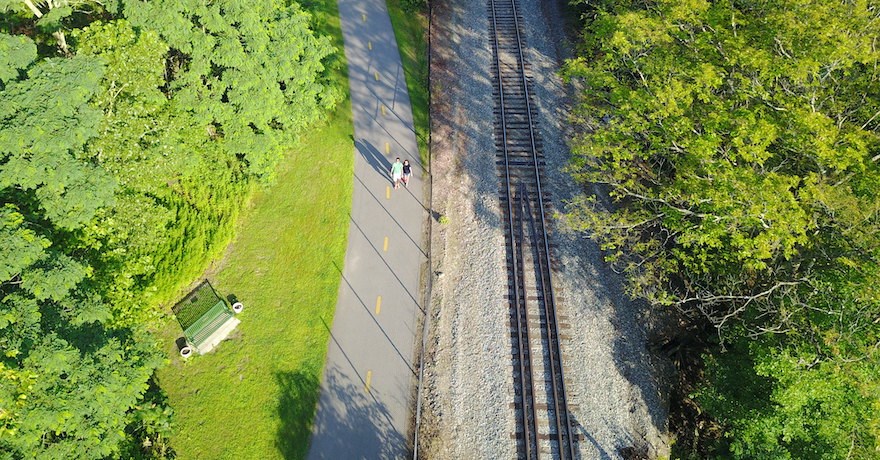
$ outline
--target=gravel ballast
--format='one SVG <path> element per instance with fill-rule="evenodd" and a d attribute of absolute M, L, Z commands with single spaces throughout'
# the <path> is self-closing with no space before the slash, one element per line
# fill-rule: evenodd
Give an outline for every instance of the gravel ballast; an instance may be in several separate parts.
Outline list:
<path fill-rule="evenodd" d="M 424 404 L 420 450 L 421 458 L 516 458 L 515 415 L 510 403 L 514 401 L 503 226 L 497 193 L 499 185 L 495 164 L 492 59 L 486 3 L 453 0 L 433 5 L 432 46 L 432 166 L 434 211 L 441 216 L 432 236 L 433 282 L 431 305 L 432 324 L 426 356 Z M 559 302 L 558 312 L 570 326 L 562 344 L 569 404 L 581 458 L 651 458 L 668 454 L 666 443 L 666 388 L 660 382 L 668 364 L 652 356 L 645 344 L 652 319 L 645 304 L 629 301 L 621 290 L 621 279 L 606 267 L 596 245 L 580 234 L 563 231 L 561 223 L 553 221 L 551 239 L 558 264 L 553 280 Z M 519 0 L 527 48 L 526 59 L 530 62 L 547 167 L 543 181 L 558 210 L 578 187 L 563 170 L 569 156 L 566 140 L 567 92 L 557 74 L 565 47 L 557 5 L 531 0 Z"/>

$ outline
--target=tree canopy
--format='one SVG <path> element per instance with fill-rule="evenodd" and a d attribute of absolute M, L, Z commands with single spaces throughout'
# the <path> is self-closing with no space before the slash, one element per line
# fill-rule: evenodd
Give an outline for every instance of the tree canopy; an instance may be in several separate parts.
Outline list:
<path fill-rule="evenodd" d="M 880 299 L 877 295 L 880 206 L 880 78 L 876 40 L 880 33 L 877 3 L 797 0 L 720 3 L 699 0 L 632 2 L 610 0 L 591 5 L 585 18 L 584 40 L 578 57 L 567 63 L 566 75 L 585 84 L 574 116 L 579 132 L 573 143 L 572 173 L 592 190 L 571 203 L 568 219 L 575 228 L 586 230 L 600 243 L 610 261 L 629 275 L 631 293 L 712 324 L 721 338 L 754 365 L 747 368 L 722 354 L 707 356 L 710 377 L 699 400 L 730 429 L 727 447 L 736 457 L 815 458 L 873 457 L 879 444 L 877 351 Z M 729 380 L 768 381 L 761 412 L 732 411 L 738 400 Z"/>
<path fill-rule="evenodd" d="M 210 128 L 214 135 L 223 137 L 225 149 L 231 154 L 243 156 L 252 174 L 268 175 L 295 134 L 339 101 L 342 92 L 324 82 L 324 59 L 335 51 L 327 37 L 316 37 L 309 28 L 310 16 L 293 3 L 268 0 L 249 2 L 226 0 L 208 3 L 192 0 L 162 0 L 158 1 L 126 0 L 122 2 L 126 15 L 135 27 L 154 27 L 175 51 L 170 63 L 174 79 L 169 89 L 180 103 L 193 108 L 195 116 L 211 123 Z"/>
<path fill-rule="evenodd" d="M 0 26 L 0 350 L 0 450 L 5 458 L 89 458 L 161 456 L 165 449 L 158 440 L 169 428 L 170 410 L 152 399 L 150 378 L 164 359 L 149 331 L 167 318 L 166 306 L 229 242 L 238 213 L 254 185 L 271 180 L 276 164 L 304 129 L 319 120 L 344 94 L 326 79 L 324 61 L 336 52 L 326 39 L 311 32 L 310 15 L 293 2 L 227 0 L 208 4 L 187 0 L 95 2 L 54 0 L 44 4 L 8 0 L 0 2 L 5 17 Z"/>

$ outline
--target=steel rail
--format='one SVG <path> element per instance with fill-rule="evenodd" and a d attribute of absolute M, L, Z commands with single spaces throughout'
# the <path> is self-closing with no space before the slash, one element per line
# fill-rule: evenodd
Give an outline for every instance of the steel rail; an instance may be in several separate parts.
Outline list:
<path fill-rule="evenodd" d="M 559 395 L 557 395 L 557 386 L 555 382 L 555 376 L 550 377 L 554 382 L 553 386 L 555 411 L 557 422 L 557 436 L 561 453 L 563 446 L 562 438 L 564 433 L 569 458 L 574 459 L 574 444 L 571 436 L 570 423 L 566 402 L 566 396 L 561 359 L 561 351 L 559 347 L 555 301 L 550 273 L 550 254 L 546 231 L 546 218 L 544 210 L 544 203 L 538 164 L 537 150 L 535 145 L 534 124 L 532 119 L 530 97 L 524 65 L 525 61 L 523 54 L 516 3 L 515 0 L 510 0 L 513 8 L 519 58 L 523 66 L 521 75 L 524 89 L 532 154 L 534 162 L 535 178 L 537 189 L 538 210 L 540 214 L 541 228 L 543 239 L 543 250 L 546 263 L 546 284 L 544 284 L 545 271 L 542 266 L 540 271 L 545 295 L 544 300 L 548 331 L 548 341 L 556 354 L 558 362 Z M 553 352 L 549 353 L 552 370 L 554 366 Z M 551 341 L 550 332 L 552 327 L 554 337 Z M 560 411 L 563 415 L 560 421 Z M 530 218 L 533 213 L 529 212 Z"/>
<path fill-rule="evenodd" d="M 548 297 L 553 293 L 547 288 L 549 281 L 549 271 L 545 273 L 543 263 L 538 256 L 538 262 L 540 275 L 541 291 L 544 297 L 544 311 L 548 345 L 551 349 L 547 351 L 550 362 L 551 374 L 551 386 L 553 394 L 554 413 L 557 425 L 557 439 L 560 452 L 560 458 L 565 458 L 563 451 L 568 454 L 568 458 L 574 459 L 574 441 L 571 435 L 567 408 L 565 401 L 563 369 L 561 359 L 561 351 L 559 347 L 559 339 L 554 305 L 548 302 Z M 546 244 L 546 234 L 542 231 L 540 236 L 536 228 L 536 220 L 531 208 L 530 200 L 526 197 L 524 201 L 532 238 L 536 247 L 539 246 L 538 239 L 542 236 Z M 557 376 L 559 380 L 559 385 L 556 384 Z M 554 302 L 551 296 L 549 301 Z M 546 262 L 549 266 L 549 258 Z M 554 352 L 557 359 L 554 359 Z"/>
<path fill-rule="evenodd" d="M 523 185 L 523 194 L 520 198 L 524 202 L 532 230 L 531 234 L 537 246 L 541 246 L 542 257 L 537 257 L 539 276 L 543 298 L 549 351 L 551 389 L 555 408 L 554 412 L 560 458 L 574 458 L 574 441 L 571 435 L 569 414 L 566 405 L 566 394 L 557 323 L 557 319 L 550 264 L 551 259 L 546 229 L 545 203 L 541 184 L 538 153 L 528 82 L 525 67 L 525 62 L 517 6 L 515 0 L 509 0 L 512 11 L 517 52 L 519 60 L 519 73 L 522 82 L 530 144 L 537 192 L 537 206 L 540 217 L 540 225 L 542 245 L 538 243 L 538 234 L 535 228 L 535 221 L 528 196 Z M 503 79 L 498 44 L 498 32 L 495 8 L 495 0 L 492 0 L 493 24 L 495 38 L 496 64 L 498 73 L 505 166 L 505 175 L 509 194 L 510 180 L 507 139 L 507 131 L 504 107 Z M 508 209 L 511 210 L 511 199 L 508 199 Z M 509 219 L 513 218 L 512 213 L 508 212 Z"/>
<path fill-rule="evenodd" d="M 537 431 L 534 395 L 534 368 L 531 361 L 531 352 L 529 348 L 528 315 L 526 296 L 524 291 L 525 283 L 523 271 L 514 275 L 520 281 L 519 286 L 523 289 L 522 296 L 517 291 L 515 312 L 517 320 L 517 329 L 518 352 L 521 389 L 521 398 L 523 422 L 525 453 L 527 459 L 538 458 Z M 523 247 L 521 243 L 524 239 L 523 234 L 523 218 L 515 219 L 511 216 L 510 220 L 516 222 L 516 238 L 512 238 L 515 247 L 513 255 L 513 259 L 518 262 L 522 261 L 524 267 Z M 523 213 L 523 198 L 520 194 L 516 199 L 517 203 L 515 210 Z M 534 441 L 534 455 L 532 455 L 532 441 Z M 528 375 L 526 375 L 526 365 L 528 365 Z M 529 436 L 530 431 L 535 436 Z"/>
<path fill-rule="evenodd" d="M 524 297 L 520 296 L 520 280 L 521 270 L 518 264 L 517 255 L 517 246 L 514 229 L 513 198 L 511 191 L 512 182 L 510 175 L 509 153 L 507 143 L 507 125 L 505 117 L 505 105 L 503 79 L 501 75 L 501 61 L 498 36 L 498 27 L 497 14 L 494 0 L 491 3 L 493 31 L 493 42 L 498 80 L 499 106 L 502 129 L 502 139 L 505 167 L 505 190 L 507 197 L 508 219 L 508 230 L 511 237 L 511 256 L 513 267 L 514 297 L 518 346 L 519 371 L 521 387 L 520 396 L 520 403 L 523 425 L 524 450 L 526 459 L 538 458 L 537 434 L 533 382 L 533 366 L 529 365 L 529 377 L 526 376 L 526 359 L 531 359 L 525 355 L 524 348 L 528 346 L 528 317 L 523 310 Z M 534 435 L 534 456 L 532 452 L 532 434 Z M 525 327 L 521 324 L 525 320 Z"/>

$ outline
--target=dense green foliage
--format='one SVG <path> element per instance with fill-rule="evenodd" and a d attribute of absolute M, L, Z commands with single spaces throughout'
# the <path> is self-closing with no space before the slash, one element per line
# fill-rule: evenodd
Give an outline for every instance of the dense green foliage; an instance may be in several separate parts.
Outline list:
<path fill-rule="evenodd" d="M 47 58 L 31 65 L 26 59 L 18 59 L 15 67 L 28 69 L 26 76 L 9 78 L 0 94 L 0 197 L 4 201 L 0 217 L 0 279 L 0 341 L 4 353 L 0 368 L 3 372 L 0 400 L 3 408 L 0 445 L 15 458 L 37 456 L 54 459 L 75 456 L 99 458 L 115 453 L 131 417 L 130 411 L 146 389 L 146 382 L 161 359 L 151 340 L 139 329 L 111 327 L 111 307 L 101 295 L 90 255 L 97 245 L 80 235 L 89 234 L 99 209 L 113 207 L 115 179 L 87 156 L 85 145 L 97 136 L 102 113 L 88 102 L 98 93 L 105 66 L 93 57 L 79 56 L 72 58 Z M 30 59 L 37 59 L 34 45 L 20 47 L 30 50 Z"/>
<path fill-rule="evenodd" d="M 242 156 L 252 174 L 267 176 L 298 132 L 339 101 L 341 94 L 337 88 L 322 83 L 324 68 L 322 60 L 334 51 L 328 37 L 315 37 L 309 27 L 310 16 L 296 5 L 270 0 L 251 2 L 228 0 L 207 3 L 194 0 L 161 0 L 150 2 L 139 0 L 122 0 L 127 15 L 134 26 L 155 28 L 176 52 L 170 59 L 169 66 L 174 78 L 169 88 L 177 102 L 192 109 L 198 119 L 211 121 L 208 127 L 212 134 L 223 138 L 222 146 L 227 153 Z"/>
<path fill-rule="evenodd" d="M 298 134 L 341 100 L 339 92 L 327 83 L 323 62 L 335 49 L 311 31 L 309 15 L 292 3 L 267 0 L 204 3 L 184 0 L 97 2 L 56 0 L 38 5 L 6 0 L 0 2 L 4 17 L 0 27 L 0 350 L 0 450 L 5 458 L 91 458 L 162 454 L 161 438 L 167 434 L 169 410 L 153 400 L 144 400 L 154 371 L 163 358 L 148 331 L 166 316 L 161 308 L 224 248 L 251 184 L 270 179 L 281 154 L 292 146 Z"/>
<path fill-rule="evenodd" d="M 586 84 L 574 118 L 581 131 L 574 143 L 573 174 L 595 192 L 572 202 L 569 217 L 574 227 L 588 230 L 607 252 L 607 259 L 628 274 L 632 294 L 709 322 L 731 351 L 709 350 L 706 378 L 695 399 L 728 430 L 712 452 L 742 458 L 875 458 L 880 447 L 880 354 L 880 297 L 877 290 L 880 268 L 880 91 L 879 4 L 873 1 L 776 0 L 717 3 L 699 0 L 634 2 L 608 0 L 592 5 L 585 19 L 584 41 L 579 57 L 568 62 L 566 74 Z"/>

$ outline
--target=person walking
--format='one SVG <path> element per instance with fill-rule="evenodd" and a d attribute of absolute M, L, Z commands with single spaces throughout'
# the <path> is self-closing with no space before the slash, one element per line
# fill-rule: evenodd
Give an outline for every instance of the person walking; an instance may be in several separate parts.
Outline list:
<path fill-rule="evenodd" d="M 403 165 L 398 156 L 395 161 L 391 166 L 390 172 L 391 174 L 392 180 L 394 184 L 394 189 L 398 189 L 402 174 L 403 169 Z"/>
<path fill-rule="evenodd" d="M 404 186 L 408 188 L 408 183 L 411 176 L 412 175 L 411 166 L 408 160 L 404 160 L 402 167 L 402 181 Z"/>

